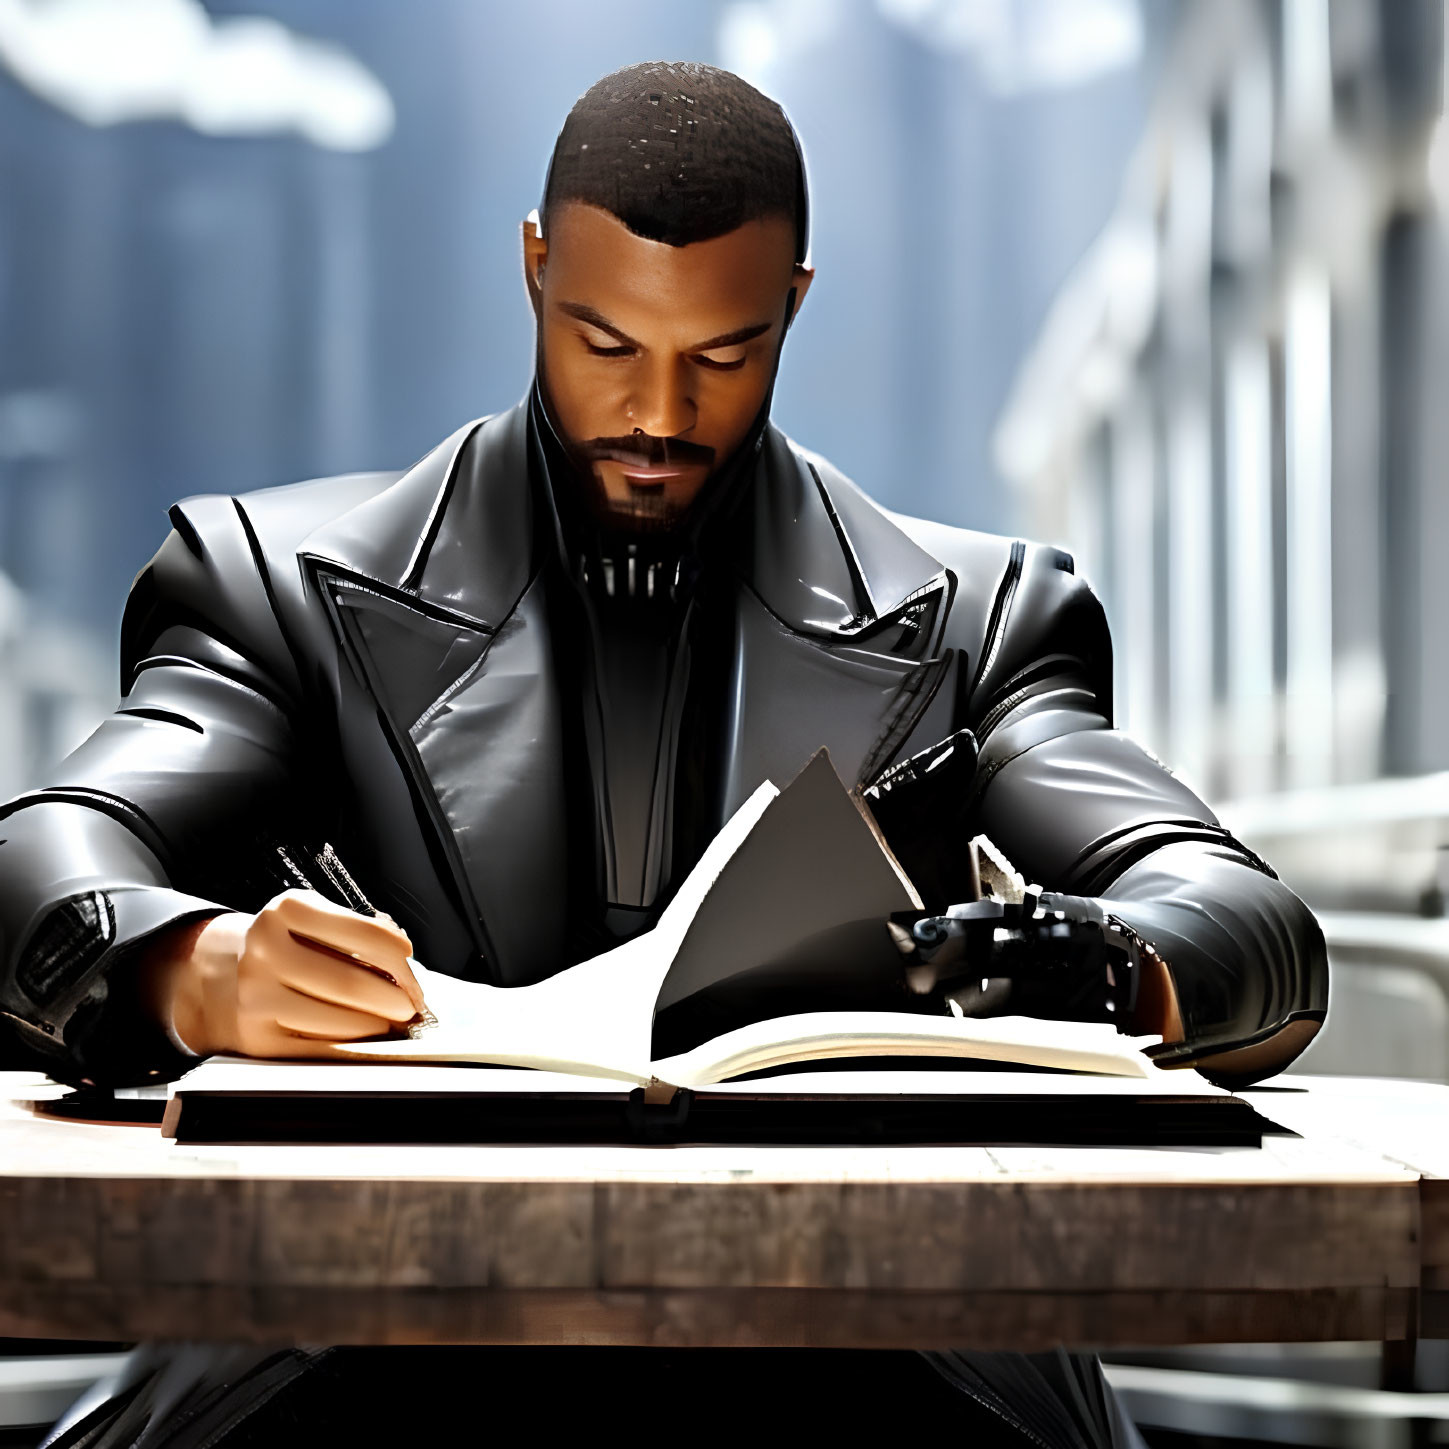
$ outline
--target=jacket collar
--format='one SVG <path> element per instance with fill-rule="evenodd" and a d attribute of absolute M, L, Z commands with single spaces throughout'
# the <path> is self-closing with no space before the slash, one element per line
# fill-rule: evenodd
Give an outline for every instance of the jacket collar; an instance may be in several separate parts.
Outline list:
<path fill-rule="evenodd" d="M 539 459 L 532 458 L 527 399 L 510 411 L 466 425 L 441 443 L 383 492 L 319 529 L 304 544 L 304 554 L 381 585 L 429 611 L 441 611 L 491 631 L 508 617 L 540 563 L 542 550 L 556 548 L 554 520 L 538 494 Z M 753 476 L 714 524 L 727 534 L 719 553 L 778 621 L 800 634 L 865 644 L 945 581 L 945 570 L 832 466 L 769 425 L 762 437 Z"/>
<path fill-rule="evenodd" d="M 796 445 L 773 426 L 766 433 L 752 489 L 733 518 L 733 552 L 741 578 L 779 621 L 798 633 L 865 644 L 885 631 L 919 596 L 944 582 L 944 567 L 893 524 L 873 502 L 823 458 Z"/>
<path fill-rule="evenodd" d="M 522 404 L 510 411 L 467 424 L 430 451 L 384 491 L 315 531 L 303 544 L 302 556 L 375 584 L 430 613 L 450 614 L 462 622 L 492 632 L 509 616 L 536 569 L 539 553 L 526 412 Z"/>

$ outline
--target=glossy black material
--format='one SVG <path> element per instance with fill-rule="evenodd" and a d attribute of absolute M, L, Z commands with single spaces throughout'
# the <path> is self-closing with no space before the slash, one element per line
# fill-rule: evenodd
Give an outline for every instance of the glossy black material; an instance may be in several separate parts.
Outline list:
<path fill-rule="evenodd" d="M 953 1003 L 963 1016 L 1025 1015 L 1036 1018 L 1121 1023 L 1129 1021 L 1136 1001 L 1141 965 L 1137 945 L 1127 933 L 1110 929 L 1108 917 L 1096 899 L 1028 890 L 1020 903 L 987 898 L 956 904 L 948 916 L 908 914 L 892 916 L 898 927 L 909 930 L 914 952 L 907 960 L 907 979 L 912 990 L 930 1000 Z"/>
<path fill-rule="evenodd" d="M 0 809 L 0 1006 L 15 1038 L 60 1078 L 123 1081 L 177 1073 L 187 1062 L 134 1008 L 127 969 L 136 945 L 160 927 L 221 908 L 253 908 L 254 856 L 278 840 L 333 841 L 369 898 L 402 924 L 430 968 L 506 985 L 538 980 L 579 954 L 569 916 L 597 884 L 581 842 L 569 706 L 575 690 L 559 631 L 560 539 L 541 490 L 526 404 L 456 433 L 407 472 L 327 479 L 236 497 L 196 497 L 172 510 L 173 532 L 135 584 L 122 628 L 122 705 L 38 790 Z M 710 522 L 723 614 L 692 669 L 715 685 L 703 825 L 717 827 L 764 778 L 784 782 L 823 744 L 846 782 L 867 785 L 895 763 L 966 727 L 980 747 L 975 769 L 942 789 L 941 850 L 983 829 L 1028 878 L 1046 888 L 1100 897 L 1170 960 L 1193 1054 L 1220 1049 L 1327 1006 L 1323 939 L 1309 912 L 1168 771 L 1111 725 L 1111 650 L 1102 608 L 1061 551 L 887 515 L 828 464 L 768 428 L 734 508 Z M 38 972 L 30 955 L 84 915 L 72 902 L 89 896 L 105 933 Z"/>

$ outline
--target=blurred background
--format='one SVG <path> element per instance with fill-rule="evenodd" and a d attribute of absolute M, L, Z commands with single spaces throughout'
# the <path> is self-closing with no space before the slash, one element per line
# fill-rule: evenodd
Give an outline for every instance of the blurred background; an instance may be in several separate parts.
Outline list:
<path fill-rule="evenodd" d="M 405 466 L 464 421 L 515 403 L 532 375 L 532 327 L 521 284 L 519 222 L 536 203 L 556 129 L 574 98 L 607 69 L 645 58 L 701 59 L 736 70 L 784 102 L 807 147 L 818 280 L 787 350 L 775 417 L 893 509 L 1067 546 L 1105 600 L 1116 643 L 1118 720 L 1166 760 L 1320 910 L 1335 961 L 1330 1022 L 1298 1069 L 1449 1080 L 1449 204 L 1444 0 L 534 0 L 529 6 L 447 0 L 0 0 L 0 799 L 35 782 L 114 704 L 116 630 L 128 583 L 163 538 L 171 501 L 349 470 Z M 1408 1417 L 1294 1418 L 1293 1401 L 1255 1420 L 1157 1395 L 1147 1360 L 1119 1367 L 1160 1444 L 1208 1427 L 1279 1443 L 1408 1443 Z M 1315 1359 L 1296 1349 L 1291 1374 L 1369 1388 L 1387 1373 L 1374 1349 Z M 1265 1373 L 1246 1349 L 1213 1373 Z M 1449 1371 L 1421 1344 L 1418 1383 Z"/>
<path fill-rule="evenodd" d="M 699 59 L 736 69 L 785 103 L 808 149 L 818 281 L 785 357 L 776 419 L 894 508 L 1004 532 L 1027 526 L 1026 492 L 1005 483 L 991 444 L 998 413 L 1054 295 L 1112 214 L 1177 22 L 1173 5 L 1126 0 L 541 0 L 530 7 L 448 0 L 0 0 L 0 641 L 0 797 L 34 780 L 114 702 L 114 640 L 128 583 L 165 536 L 167 506 L 190 493 L 239 491 L 347 470 L 404 467 L 468 419 L 512 406 L 531 379 L 533 334 L 522 281 L 519 223 L 537 202 L 558 126 L 576 97 L 607 70 L 644 58 Z"/>

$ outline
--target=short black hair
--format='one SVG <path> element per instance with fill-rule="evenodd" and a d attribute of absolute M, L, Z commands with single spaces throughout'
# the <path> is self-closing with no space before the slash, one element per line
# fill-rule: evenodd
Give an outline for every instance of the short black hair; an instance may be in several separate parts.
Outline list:
<path fill-rule="evenodd" d="M 539 212 L 545 235 L 551 207 L 575 200 L 607 209 L 637 235 L 676 247 L 724 235 L 749 221 L 777 215 L 794 223 L 797 263 L 805 260 L 807 241 L 807 210 L 803 159 L 796 134 L 780 105 L 731 72 L 695 62 L 645 62 L 619 69 L 595 83 L 573 106 L 556 141 Z"/>

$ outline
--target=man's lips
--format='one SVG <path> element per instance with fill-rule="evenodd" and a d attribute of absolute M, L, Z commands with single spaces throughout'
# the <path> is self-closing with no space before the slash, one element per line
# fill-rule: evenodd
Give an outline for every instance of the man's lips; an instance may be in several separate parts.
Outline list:
<path fill-rule="evenodd" d="M 641 486 L 655 485 L 688 477 L 713 466 L 714 449 L 683 441 L 652 440 L 653 446 L 640 446 L 641 440 L 609 440 L 599 439 L 587 448 L 587 452 L 597 462 L 611 462 L 618 466 L 628 480 Z"/>
<path fill-rule="evenodd" d="M 671 464 L 651 465 L 628 463 L 622 465 L 623 477 L 632 484 L 638 486 L 658 486 L 687 477 L 697 470 L 700 464 Z"/>

